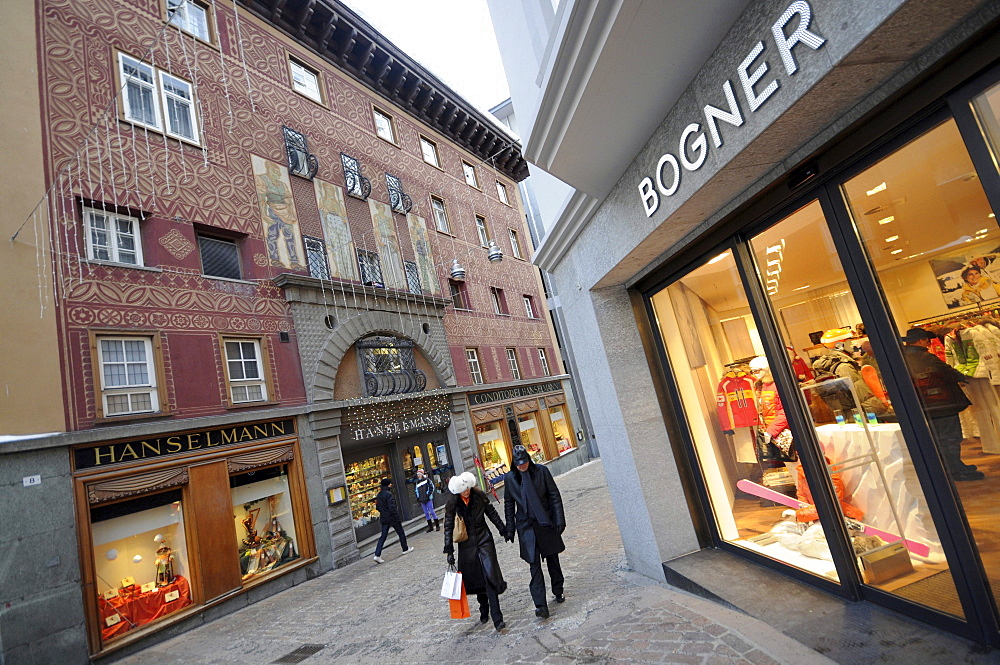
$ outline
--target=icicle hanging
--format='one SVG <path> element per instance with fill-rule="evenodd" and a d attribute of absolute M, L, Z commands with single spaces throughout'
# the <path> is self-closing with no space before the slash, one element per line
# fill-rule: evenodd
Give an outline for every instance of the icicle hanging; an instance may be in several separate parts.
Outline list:
<path fill-rule="evenodd" d="M 227 131 L 231 133 L 234 120 L 233 111 L 228 83 L 228 79 L 226 71 L 226 65 L 224 59 L 223 50 L 220 46 L 218 50 L 219 58 L 219 70 L 221 75 L 227 106 L 229 122 Z M 218 9 L 216 4 L 216 0 L 211 0 L 213 17 L 216 27 L 220 26 Z"/>
<path fill-rule="evenodd" d="M 243 46 L 243 41 L 240 22 L 239 13 L 236 0 L 233 0 L 233 6 L 240 57 L 244 72 L 247 88 L 247 92 L 251 105 L 251 110 L 255 115 L 257 111 L 253 97 L 250 79 Z"/>

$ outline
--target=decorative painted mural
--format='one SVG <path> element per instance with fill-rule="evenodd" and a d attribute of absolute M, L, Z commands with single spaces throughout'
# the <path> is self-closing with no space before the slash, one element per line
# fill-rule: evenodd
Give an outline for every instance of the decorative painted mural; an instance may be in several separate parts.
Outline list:
<path fill-rule="evenodd" d="M 425 290 L 430 291 L 433 295 L 441 292 L 435 267 L 434 258 L 426 227 L 425 219 L 412 213 L 406 215 L 409 233 L 415 256 L 421 283 Z"/>
<path fill-rule="evenodd" d="M 253 155 L 251 159 L 253 166 L 254 180 L 260 204 L 261 219 L 270 265 L 304 270 L 304 259 L 301 236 L 291 191 L 287 169 L 275 162 Z"/>
<path fill-rule="evenodd" d="M 377 248 L 380 259 L 383 279 L 386 288 L 405 290 L 407 285 L 403 270 L 402 257 L 391 208 L 388 204 L 369 199 L 369 203 Z"/>
<path fill-rule="evenodd" d="M 358 275 L 355 248 L 346 210 L 344 195 L 342 188 L 318 179 L 313 180 L 319 212 L 323 229 L 329 262 L 331 277 L 358 281 Z"/>

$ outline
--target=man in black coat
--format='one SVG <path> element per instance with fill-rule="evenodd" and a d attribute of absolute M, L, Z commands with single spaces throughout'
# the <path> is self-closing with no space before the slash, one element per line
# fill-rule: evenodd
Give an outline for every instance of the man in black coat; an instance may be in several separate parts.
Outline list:
<path fill-rule="evenodd" d="M 406 537 L 402 525 L 402 519 L 393 494 L 391 490 L 392 480 L 384 477 L 381 481 L 381 488 L 376 498 L 376 509 L 380 512 L 381 534 L 377 544 L 373 561 L 377 563 L 385 562 L 380 556 L 390 528 L 394 529 L 399 538 L 400 545 L 404 555 L 414 550 L 408 547 Z"/>
<path fill-rule="evenodd" d="M 534 463 L 524 446 L 519 445 L 514 447 L 513 459 L 514 469 L 505 475 L 505 513 L 507 528 L 505 539 L 513 543 L 515 529 L 518 536 L 521 558 L 529 564 L 531 576 L 529 588 L 536 609 L 535 615 L 546 619 L 549 615 L 546 599 L 545 582 L 541 567 L 542 559 L 546 560 L 552 592 L 557 603 L 564 602 L 564 578 L 557 555 L 566 549 L 561 536 L 565 528 L 566 521 L 560 493 L 549 470 Z"/>
<path fill-rule="evenodd" d="M 929 351 L 930 342 L 937 336 L 921 327 L 912 327 L 902 339 L 904 359 L 936 440 L 947 469 L 955 481 L 977 480 L 985 478 L 985 474 L 974 465 L 966 464 L 961 458 L 962 429 L 959 413 L 972 404 L 959 386 L 967 382 L 969 377 L 942 361 Z"/>

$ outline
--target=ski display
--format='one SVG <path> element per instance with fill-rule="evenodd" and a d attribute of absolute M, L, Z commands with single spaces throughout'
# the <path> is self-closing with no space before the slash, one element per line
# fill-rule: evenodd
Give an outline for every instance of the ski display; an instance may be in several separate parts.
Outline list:
<path fill-rule="evenodd" d="M 867 535 L 877 536 L 888 543 L 901 540 L 910 552 L 921 557 L 928 557 L 930 552 L 929 545 L 904 538 L 896 534 L 879 529 L 850 518 L 844 518 L 849 528 L 859 531 Z M 746 479 L 737 481 L 737 488 L 749 494 L 787 506 L 795 510 L 810 505 L 795 498 L 770 489 Z"/>

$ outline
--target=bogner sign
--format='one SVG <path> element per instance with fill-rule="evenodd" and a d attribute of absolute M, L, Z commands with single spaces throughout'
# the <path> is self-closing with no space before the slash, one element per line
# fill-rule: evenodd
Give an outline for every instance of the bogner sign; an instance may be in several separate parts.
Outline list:
<path fill-rule="evenodd" d="M 708 155 L 707 139 L 700 122 L 691 122 L 680 134 L 676 156 L 668 151 L 660 157 L 651 176 L 644 177 L 637 186 L 647 218 L 652 216 L 659 207 L 660 196 L 669 197 L 676 193 L 681 183 L 682 169 L 693 172 L 702 167 Z M 809 29 L 811 18 L 811 6 L 804 0 L 797 0 L 791 4 L 771 27 L 773 43 L 788 76 L 794 75 L 798 69 L 793 48 L 801 44 L 816 51 L 825 43 L 825 39 Z M 781 87 L 777 77 L 765 84 L 763 80 L 769 71 L 768 61 L 760 56 L 766 52 L 765 42 L 761 40 L 756 43 L 737 68 L 739 89 L 750 113 L 755 112 Z M 721 88 L 726 101 L 726 109 L 710 105 L 703 106 L 704 121 L 716 149 L 721 148 L 723 141 L 718 128 L 719 120 L 738 128 L 744 124 L 744 114 L 730 80 L 725 80 Z M 788 27 L 794 16 L 798 18 L 797 25 L 788 33 Z"/>

